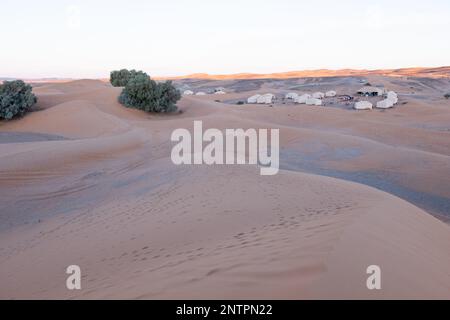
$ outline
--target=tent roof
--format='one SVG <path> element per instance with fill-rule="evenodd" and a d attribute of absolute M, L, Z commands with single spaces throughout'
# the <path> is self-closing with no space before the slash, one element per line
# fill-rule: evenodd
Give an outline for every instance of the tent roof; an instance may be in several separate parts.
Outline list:
<path fill-rule="evenodd" d="M 364 93 L 368 92 L 371 93 L 375 92 L 381 94 L 383 93 L 383 89 L 377 87 L 369 86 L 364 86 L 357 91 L 360 92 Z"/>

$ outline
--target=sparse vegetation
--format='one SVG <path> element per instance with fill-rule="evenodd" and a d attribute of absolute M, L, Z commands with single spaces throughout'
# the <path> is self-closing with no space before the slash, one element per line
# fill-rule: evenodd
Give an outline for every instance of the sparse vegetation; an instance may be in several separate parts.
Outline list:
<path fill-rule="evenodd" d="M 243 105 L 244 103 L 244 101 L 239 101 L 235 104 L 239 105 Z"/>
<path fill-rule="evenodd" d="M 6 81 L 0 85 L 0 119 L 4 119 L 9 120 L 17 116 L 21 116 L 30 110 L 33 105 L 37 102 L 37 98 L 32 92 L 32 87 L 21 80 L 17 80 L 15 81 Z"/>
<path fill-rule="evenodd" d="M 150 112 L 155 112 L 159 113 L 164 112 L 173 112 L 177 110 L 176 102 L 181 98 L 180 92 L 173 86 L 171 81 L 169 81 L 158 83 L 153 80 L 146 74 L 142 72 L 138 72 L 129 79 L 119 98 L 119 102 L 128 107 L 134 108 Z"/>
<path fill-rule="evenodd" d="M 125 87 L 129 80 L 133 77 L 139 74 L 140 74 L 144 75 L 145 73 L 141 71 L 122 69 L 118 71 L 112 71 L 110 74 L 110 83 L 115 87 Z"/>
<path fill-rule="evenodd" d="M 447 93 L 443 96 L 447 99 L 449 99 L 450 97 L 450 93 Z"/>

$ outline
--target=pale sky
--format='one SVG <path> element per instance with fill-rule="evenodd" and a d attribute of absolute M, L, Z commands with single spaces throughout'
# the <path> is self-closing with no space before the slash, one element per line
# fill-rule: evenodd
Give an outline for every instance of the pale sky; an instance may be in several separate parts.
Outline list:
<path fill-rule="evenodd" d="M 21 78 L 54 77 L 91 78 L 108 77 L 111 70 L 123 68 L 135 68 L 156 76 L 180 75 L 200 72 L 222 74 L 244 72 L 263 73 L 325 68 L 332 69 L 350 68 L 367 69 L 424 66 L 428 67 L 450 65 L 450 0 L 407 1 L 315 0 L 228 0 L 224 1 L 208 0 L 141 0 L 93 0 L 89 1 L 43 0 L 38 1 L 0 0 L 0 77 L 17 77 Z"/>

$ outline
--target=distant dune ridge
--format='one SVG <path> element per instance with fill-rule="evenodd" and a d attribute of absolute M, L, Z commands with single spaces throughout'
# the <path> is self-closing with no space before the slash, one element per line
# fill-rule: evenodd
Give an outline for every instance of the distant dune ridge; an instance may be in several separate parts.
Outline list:
<path fill-rule="evenodd" d="M 278 73 L 261 74 L 249 73 L 242 73 L 223 75 L 215 75 L 204 73 L 199 73 L 182 76 L 170 77 L 156 77 L 159 79 L 201 79 L 218 80 L 241 79 L 264 79 L 268 78 L 277 79 L 300 78 L 307 77 L 321 77 L 344 76 L 362 76 L 375 75 L 397 77 L 408 77 L 406 76 L 415 77 L 446 78 L 450 78 L 450 67 L 444 66 L 446 67 L 426 68 L 419 68 L 386 69 L 370 70 L 346 69 L 335 70 L 323 69 L 314 70 L 294 71 Z"/>
<path fill-rule="evenodd" d="M 91 80 L 40 84 L 33 89 L 38 97 L 37 110 L 20 119 L 0 124 L 0 298 L 59 298 L 66 299 L 115 298 L 158 299 L 171 298 L 285 298 L 289 299 L 342 298 L 429 298 L 450 299 L 450 226 L 425 211 L 444 217 L 450 197 L 450 106 L 441 93 L 450 86 L 448 79 L 402 80 L 368 72 L 367 80 L 397 90 L 401 102 L 393 110 L 360 112 L 345 108 L 274 104 L 274 108 L 234 103 L 260 91 L 283 95 L 288 91 L 335 90 L 341 95 L 360 86 L 359 79 L 318 80 L 314 83 L 298 81 L 248 83 L 248 90 L 231 81 L 195 82 L 196 88 L 224 86 L 229 93 L 223 95 L 185 96 L 179 103 L 182 114 L 154 115 L 123 107 L 116 101 L 121 90 L 101 81 Z M 205 128 L 280 128 L 281 169 L 277 176 L 260 176 L 256 166 L 174 166 L 170 159 L 172 130 L 192 127 L 194 120 L 202 120 Z M 65 289 L 66 267 L 73 264 L 81 266 L 82 291 Z M 375 263 L 382 271 L 381 290 L 368 290 L 366 268 Z M 449 68 L 403 69 L 389 74 L 421 74 L 439 78 L 448 74 Z M 346 180 L 354 176 L 380 182 L 376 188 Z M 306 73 L 289 73 L 295 78 Z"/>

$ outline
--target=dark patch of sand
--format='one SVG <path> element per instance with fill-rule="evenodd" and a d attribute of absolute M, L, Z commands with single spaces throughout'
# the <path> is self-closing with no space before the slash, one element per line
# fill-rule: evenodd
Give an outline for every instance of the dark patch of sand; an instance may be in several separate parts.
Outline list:
<path fill-rule="evenodd" d="M 32 142 L 45 141 L 49 141 L 66 140 L 67 138 L 57 135 L 39 133 L 23 132 L 0 132 L 0 144 L 15 143 Z"/>
<path fill-rule="evenodd" d="M 361 151 L 356 148 L 338 149 L 340 150 L 332 152 L 329 150 L 320 149 L 312 153 L 308 153 L 295 149 L 280 149 L 280 169 L 309 173 L 332 177 L 364 184 L 392 194 L 414 204 L 447 223 L 450 223 L 450 198 L 440 196 L 429 193 L 418 191 L 398 183 L 399 177 L 389 172 L 381 170 L 365 171 L 348 171 L 326 168 L 323 159 L 332 160 L 341 160 L 350 159 L 359 155 Z"/>

